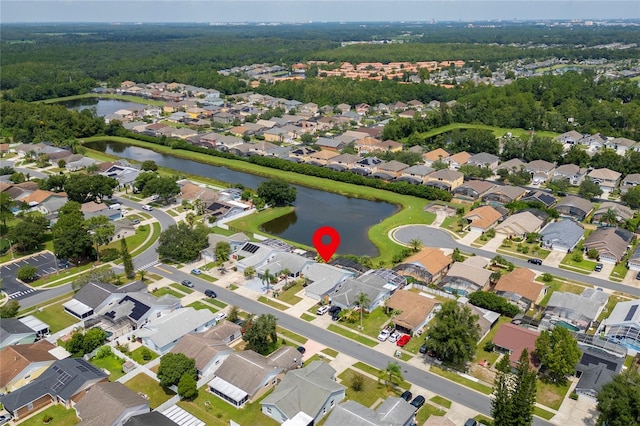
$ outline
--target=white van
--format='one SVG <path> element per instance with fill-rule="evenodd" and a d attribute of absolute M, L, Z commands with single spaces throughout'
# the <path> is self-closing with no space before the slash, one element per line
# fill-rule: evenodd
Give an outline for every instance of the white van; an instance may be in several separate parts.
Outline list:
<path fill-rule="evenodd" d="M 144 205 L 143 204 L 142 209 L 148 211 L 152 211 L 153 209 L 153 207 L 149 205 Z"/>
<path fill-rule="evenodd" d="M 116 204 L 112 204 L 108 207 L 110 208 L 108 209 L 119 210 L 121 209 L 121 205 L 118 203 L 114 203 Z"/>

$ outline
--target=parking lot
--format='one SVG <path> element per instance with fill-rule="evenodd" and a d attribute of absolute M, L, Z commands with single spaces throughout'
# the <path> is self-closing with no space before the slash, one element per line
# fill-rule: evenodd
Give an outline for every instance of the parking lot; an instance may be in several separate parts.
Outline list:
<path fill-rule="evenodd" d="M 17 260 L 11 263 L 4 264 L 0 269 L 0 274 L 2 277 L 4 290 L 11 299 L 19 299 L 36 290 L 26 286 L 16 279 L 16 275 L 19 268 L 23 266 L 30 265 L 36 267 L 39 275 L 44 276 L 56 272 L 56 260 L 54 255 L 49 252 L 44 252 L 30 257 Z"/>

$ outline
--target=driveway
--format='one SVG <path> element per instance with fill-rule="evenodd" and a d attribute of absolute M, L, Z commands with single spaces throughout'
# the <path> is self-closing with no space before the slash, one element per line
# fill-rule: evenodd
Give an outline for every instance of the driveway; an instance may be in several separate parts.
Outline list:
<path fill-rule="evenodd" d="M 0 268 L 0 274 L 2 277 L 4 290 L 11 299 L 20 299 L 37 290 L 24 285 L 16 278 L 17 270 L 21 267 L 29 265 L 36 267 L 38 274 L 42 276 L 48 275 L 57 272 L 57 263 L 54 255 L 49 252 L 44 252 L 27 258 L 22 258 L 12 263 L 7 263 Z"/>

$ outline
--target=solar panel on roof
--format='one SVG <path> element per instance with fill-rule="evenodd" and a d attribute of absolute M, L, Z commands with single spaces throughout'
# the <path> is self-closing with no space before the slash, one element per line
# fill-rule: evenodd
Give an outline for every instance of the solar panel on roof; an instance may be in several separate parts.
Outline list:
<path fill-rule="evenodd" d="M 259 250 L 259 246 L 250 243 L 246 243 L 242 250 L 250 253 L 253 254 Z"/>
<path fill-rule="evenodd" d="M 637 304 L 631 307 L 624 320 L 625 321 L 630 321 L 634 316 L 637 310 L 638 306 Z"/>
<path fill-rule="evenodd" d="M 139 320 L 150 308 L 150 307 L 143 303 L 129 296 L 124 297 L 119 303 L 119 305 L 127 301 L 133 302 L 134 306 L 129 316 L 131 318 L 135 320 Z"/>

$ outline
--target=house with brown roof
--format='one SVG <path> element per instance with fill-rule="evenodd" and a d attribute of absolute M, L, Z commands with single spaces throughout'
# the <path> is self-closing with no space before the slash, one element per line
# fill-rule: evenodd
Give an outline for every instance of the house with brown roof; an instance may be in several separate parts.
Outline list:
<path fill-rule="evenodd" d="M 325 149 L 309 154 L 309 163 L 315 163 L 319 165 L 325 165 L 329 164 L 331 159 L 339 155 L 337 152 Z"/>
<path fill-rule="evenodd" d="M 456 170 L 461 166 L 467 163 L 472 154 L 465 151 L 463 151 L 458 153 L 454 154 L 442 159 L 442 162 L 448 164 L 449 168 Z"/>
<path fill-rule="evenodd" d="M 604 224 L 603 218 L 611 209 L 615 214 L 616 220 L 617 224 L 624 222 L 629 219 L 633 218 L 635 212 L 630 208 L 622 204 L 606 201 L 608 202 L 603 202 L 593 214 L 591 218 L 591 223 L 600 223 Z M 607 223 L 607 225 L 612 225 L 616 223 Z"/>
<path fill-rule="evenodd" d="M 446 275 L 437 286 L 445 292 L 462 296 L 467 296 L 471 293 L 484 289 L 489 285 L 491 276 L 493 271 L 485 268 L 489 263 L 489 259 L 479 256 L 472 256 L 461 262 L 454 262 Z"/>
<path fill-rule="evenodd" d="M 590 201 L 578 196 L 571 195 L 562 199 L 555 205 L 555 209 L 560 215 L 572 218 L 576 220 L 581 221 L 594 210 L 594 205 Z"/>
<path fill-rule="evenodd" d="M 471 180 L 464 183 L 453 190 L 452 189 L 452 194 L 455 198 L 468 201 L 474 201 L 478 200 L 481 196 L 490 190 L 497 186 L 495 183 L 487 181 L 481 180 Z"/>
<path fill-rule="evenodd" d="M 205 186 L 198 185 L 190 181 L 186 181 L 181 184 L 179 182 L 181 194 L 181 200 L 188 200 L 190 203 L 198 199 L 203 201 L 205 206 L 211 204 L 219 199 L 219 195 L 218 191 L 208 188 Z"/>
<path fill-rule="evenodd" d="M 513 158 L 513 159 L 508 160 L 499 164 L 496 170 L 500 170 L 504 169 L 510 172 L 515 171 L 521 170 L 520 169 L 525 167 L 526 163 L 522 161 L 523 160 L 517 158 Z"/>
<path fill-rule="evenodd" d="M 400 176 L 403 170 L 407 169 L 410 165 L 394 160 L 382 163 L 377 166 L 377 173 L 383 173 L 395 178 Z"/>
<path fill-rule="evenodd" d="M 0 392 L 5 393 L 12 392 L 38 378 L 49 366 L 58 359 L 50 352 L 57 347 L 45 340 L 41 340 L 35 343 L 27 344 L 6 346 L 0 352 Z"/>
<path fill-rule="evenodd" d="M 433 162 L 442 161 L 451 155 L 448 152 L 441 148 L 438 148 L 431 151 L 427 152 L 422 155 L 425 165 L 431 166 Z"/>
<path fill-rule="evenodd" d="M 503 214 L 494 208 L 488 205 L 484 205 L 472 210 L 463 217 L 468 221 L 471 231 L 484 232 L 496 225 L 502 218 Z"/>
<path fill-rule="evenodd" d="M 584 241 L 583 246 L 586 253 L 592 249 L 598 250 L 598 259 L 602 262 L 616 264 L 622 260 L 629 246 L 636 237 L 633 233 L 622 228 L 612 227 L 599 228 L 595 231 Z"/>
<path fill-rule="evenodd" d="M 616 190 L 620 182 L 621 173 L 611 170 L 607 168 L 601 168 L 599 169 L 595 169 L 588 173 L 588 177 L 592 179 L 595 183 L 599 185 L 602 190 L 608 192 L 612 192 Z"/>
<path fill-rule="evenodd" d="M 119 382 L 104 382 L 95 385 L 89 389 L 81 400 L 74 407 L 77 415 L 81 420 L 80 425 L 103 426 L 121 426 L 132 417 L 150 412 L 149 400 L 144 398 L 138 393 Z"/>
<path fill-rule="evenodd" d="M 518 200 L 524 196 L 528 191 L 519 187 L 508 185 L 501 185 L 503 186 L 498 186 L 486 192 L 481 197 L 482 202 L 486 203 L 507 204 Z"/>
<path fill-rule="evenodd" d="M 403 144 L 393 140 L 386 140 L 381 143 L 381 145 L 382 149 L 389 152 L 398 152 L 402 151 L 404 146 Z"/>
<path fill-rule="evenodd" d="M 369 136 L 363 138 L 355 141 L 355 148 L 359 153 L 364 154 L 373 152 L 378 151 L 385 151 L 380 140 Z"/>
<path fill-rule="evenodd" d="M 412 335 L 422 330 L 435 315 L 440 308 L 440 303 L 437 299 L 424 296 L 417 293 L 405 290 L 397 290 L 386 302 L 387 309 L 399 311 L 401 312 L 391 319 L 397 330 Z"/>
<path fill-rule="evenodd" d="M 511 272 L 500 277 L 494 288 L 494 292 L 499 295 L 508 299 L 511 303 L 515 304 L 525 311 L 539 302 L 546 293 L 548 289 L 545 285 L 534 281 L 535 273 L 529 269 L 525 268 L 517 268 Z"/>
<path fill-rule="evenodd" d="M 425 185 L 449 191 L 451 191 L 463 184 L 464 180 L 464 175 L 460 172 L 456 170 L 442 169 L 444 170 L 439 170 L 428 175 Z"/>
<path fill-rule="evenodd" d="M 200 377 L 206 377 L 215 372 L 229 355 L 234 351 L 222 341 L 214 337 L 210 337 L 208 333 L 203 333 L 189 333 L 180 338 L 178 342 L 170 351 L 172 353 L 182 353 L 195 360 L 197 372 Z"/>
<path fill-rule="evenodd" d="M 451 257 L 445 255 L 443 251 L 437 248 L 427 247 L 406 259 L 400 264 L 395 267 L 394 271 L 401 275 L 413 278 L 424 284 L 429 284 L 438 280 L 445 275 L 452 263 Z"/>
<path fill-rule="evenodd" d="M 537 359 L 532 355 L 535 350 L 535 343 L 540 334 L 539 332 L 533 330 L 509 323 L 505 323 L 500 325 L 494 337 L 493 342 L 497 349 L 510 355 L 510 362 L 512 367 L 516 367 L 523 350 L 527 349 L 529 353 L 531 362 L 534 366 L 538 365 Z"/>
<path fill-rule="evenodd" d="M 524 211 L 508 216 L 503 222 L 496 226 L 496 232 L 511 237 L 526 237 L 526 234 L 538 232 L 544 223 L 544 221 L 529 211 Z"/>

